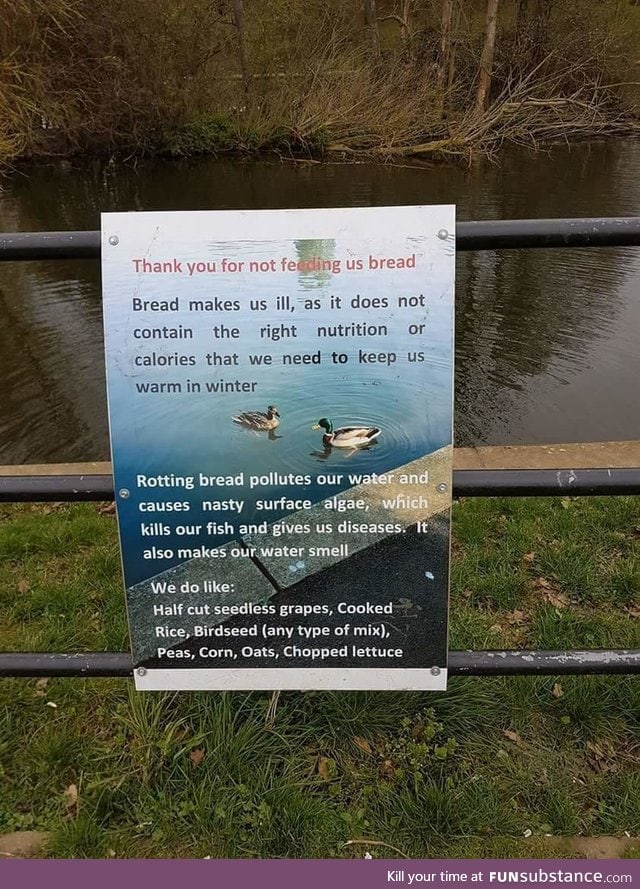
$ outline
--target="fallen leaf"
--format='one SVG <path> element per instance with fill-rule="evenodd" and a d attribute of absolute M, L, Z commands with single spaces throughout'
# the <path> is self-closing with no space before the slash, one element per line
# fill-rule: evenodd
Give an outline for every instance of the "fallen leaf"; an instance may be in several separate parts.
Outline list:
<path fill-rule="evenodd" d="M 556 608 L 562 608 L 569 604 L 569 598 L 563 593 L 559 591 L 552 581 L 544 577 L 537 577 L 531 583 L 532 588 L 537 591 L 542 592 L 544 600 L 548 602 Z"/>
<path fill-rule="evenodd" d="M 49 677 L 43 677 L 36 682 L 35 689 L 35 696 L 40 697 L 45 697 L 45 690 L 47 686 L 49 681 Z"/>
<path fill-rule="evenodd" d="M 46 704 L 46 706 L 51 707 L 49 708 L 57 709 L 58 705 L 55 702 L 51 701 L 47 701 Z"/>
<path fill-rule="evenodd" d="M 199 766 L 202 762 L 205 756 L 205 750 L 202 748 L 196 748 L 190 752 L 189 756 L 190 760 L 195 766 Z"/>
<path fill-rule="evenodd" d="M 605 759 L 613 756 L 615 752 L 611 742 L 603 739 L 593 742 L 591 741 L 587 741 L 586 746 L 589 751 L 594 755 L 596 759 Z"/>
<path fill-rule="evenodd" d="M 371 755 L 373 751 L 371 746 L 367 740 L 361 737 L 354 737 L 353 740 L 357 747 L 364 752 Z"/>
<path fill-rule="evenodd" d="M 534 562 L 535 558 L 535 552 L 531 552 L 524 554 L 522 560 L 525 564 L 530 565 Z"/>
<path fill-rule="evenodd" d="M 544 599 L 556 608 L 565 608 L 569 602 L 568 597 L 564 594 L 555 590 L 550 590 L 545 594 Z"/>
<path fill-rule="evenodd" d="M 68 815 L 72 817 L 77 814 L 78 798 L 78 789 L 76 784 L 71 784 L 64 790 L 65 805 Z"/>
<path fill-rule="evenodd" d="M 29 582 L 25 579 L 19 579 L 17 586 L 18 592 L 24 594 L 30 590 L 30 586 Z"/>
<path fill-rule="evenodd" d="M 607 740 L 601 739 L 594 742 L 588 741 L 586 747 L 589 752 L 587 756 L 587 761 L 592 768 L 597 771 L 603 773 L 618 772 L 619 766 L 615 758 L 615 750 L 613 744 Z"/>
<path fill-rule="evenodd" d="M 518 745 L 522 745 L 523 743 L 521 736 L 517 732 L 510 730 L 505 729 L 502 733 L 507 738 L 513 742 Z"/>
<path fill-rule="evenodd" d="M 557 698 L 561 698 L 564 694 L 564 691 L 560 683 L 556 682 L 553 687 L 552 691 L 552 695 Z"/>
<path fill-rule="evenodd" d="M 392 777 L 394 775 L 395 771 L 392 761 L 388 759 L 383 761 L 381 769 L 383 774 L 388 777 Z"/>
<path fill-rule="evenodd" d="M 328 758 L 320 755 L 318 762 L 318 774 L 320 778 L 324 781 L 330 780 L 330 768 L 332 761 Z"/>
<path fill-rule="evenodd" d="M 110 502 L 98 505 L 97 512 L 102 515 L 107 515 L 111 516 L 115 515 L 115 502 Z"/>

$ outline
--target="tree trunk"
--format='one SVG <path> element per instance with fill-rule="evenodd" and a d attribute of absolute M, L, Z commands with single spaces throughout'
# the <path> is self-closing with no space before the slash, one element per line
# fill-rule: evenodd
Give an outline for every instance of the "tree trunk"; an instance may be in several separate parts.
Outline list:
<path fill-rule="evenodd" d="M 517 0 L 514 28 L 515 39 L 514 43 L 516 50 L 514 61 L 517 67 L 522 68 L 526 63 L 530 54 L 530 44 L 529 15 L 528 0 Z"/>
<path fill-rule="evenodd" d="M 245 95 L 248 95 L 250 77 L 249 73 L 244 40 L 244 15 L 243 0 L 232 0 L 233 6 L 232 5 L 233 23 L 237 32 L 238 52 L 242 76 Z"/>
<path fill-rule="evenodd" d="M 537 0 L 536 7 L 533 12 L 532 25 L 532 64 L 537 65 L 548 55 L 550 22 L 552 9 L 552 3 L 548 0 Z"/>
<path fill-rule="evenodd" d="M 454 0 L 443 0 L 442 7 L 441 34 L 440 49 L 438 63 L 437 79 L 439 91 L 442 92 L 448 79 L 450 66 L 453 11 Z"/>
<path fill-rule="evenodd" d="M 411 20 L 413 0 L 403 0 L 401 34 L 403 43 L 407 43 L 410 41 L 412 34 Z"/>
<path fill-rule="evenodd" d="M 476 110 L 479 114 L 484 112 L 487 108 L 492 76 L 499 0 L 487 0 L 486 11 L 484 40 L 480 63 L 478 87 L 476 102 Z"/>
<path fill-rule="evenodd" d="M 522 30 L 525 24 L 527 17 L 528 0 L 517 0 L 516 10 L 515 25 L 516 34 L 519 34 Z"/>
<path fill-rule="evenodd" d="M 376 0 L 364 0 L 364 13 L 365 25 L 369 31 L 374 56 L 377 61 L 381 58 L 381 52 L 379 32 L 376 5 Z"/>

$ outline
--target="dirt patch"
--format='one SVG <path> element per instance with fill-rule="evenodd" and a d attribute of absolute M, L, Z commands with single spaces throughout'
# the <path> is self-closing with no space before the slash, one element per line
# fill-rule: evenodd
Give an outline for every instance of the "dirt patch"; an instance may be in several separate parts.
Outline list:
<path fill-rule="evenodd" d="M 544 844 L 558 849 L 559 853 L 579 856 L 588 859 L 611 859 L 620 858 L 633 848 L 640 846 L 640 837 L 625 837 L 601 836 L 599 837 L 544 837 Z"/>
<path fill-rule="evenodd" d="M 17 831 L 8 834 L 0 835 L 0 858 L 20 858 L 35 857 L 42 851 L 50 836 L 49 832 L 31 831 Z"/>

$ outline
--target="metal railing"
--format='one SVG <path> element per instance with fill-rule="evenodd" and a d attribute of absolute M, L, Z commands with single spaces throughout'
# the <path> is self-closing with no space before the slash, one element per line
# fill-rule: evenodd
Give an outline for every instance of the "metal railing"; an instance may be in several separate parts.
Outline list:
<path fill-rule="evenodd" d="M 477 221 L 459 221 L 456 227 L 456 247 L 458 251 L 548 248 L 640 246 L 640 217 L 616 218 Z M 640 494 L 640 467 L 611 469 L 568 469 L 453 470 L 453 496 L 567 496 Z M 448 668 L 451 675 L 495 676 L 500 675 L 625 674 L 640 673 L 640 649 L 556 651 L 449 651 Z M 28 653 L 0 652 L 0 676 L 65 676 L 84 677 L 129 676 L 133 670 L 131 655 L 125 652 L 92 652 L 68 654 L 45 652 Z M 111 475 L 22 475 L 0 476 L 0 502 L 53 501 L 99 501 L 114 498 L 113 481 Z M 19 233 L 0 234 L 0 261 L 100 259 L 101 238 L 100 231 L 79 232 Z"/>

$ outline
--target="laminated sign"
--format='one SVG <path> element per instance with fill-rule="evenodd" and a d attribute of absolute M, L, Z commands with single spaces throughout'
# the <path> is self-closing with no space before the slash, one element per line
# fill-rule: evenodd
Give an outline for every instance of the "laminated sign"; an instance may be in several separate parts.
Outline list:
<path fill-rule="evenodd" d="M 455 225 L 452 205 L 314 210 L 108 213 L 102 216 L 102 274 L 111 443 L 118 519 L 136 685 L 140 689 L 446 689 L 447 627 L 452 463 L 453 332 Z"/>

